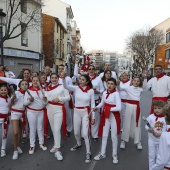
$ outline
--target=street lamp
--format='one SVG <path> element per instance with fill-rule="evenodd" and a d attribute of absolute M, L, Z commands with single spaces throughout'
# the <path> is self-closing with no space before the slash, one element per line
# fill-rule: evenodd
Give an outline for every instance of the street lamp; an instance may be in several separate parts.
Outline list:
<path fill-rule="evenodd" d="M 4 10 L 0 9 L 0 40 L 1 44 L 0 42 L 1 50 L 1 65 L 4 65 L 3 54 L 3 27 L 5 24 L 5 20 L 6 14 L 2 11 Z"/>

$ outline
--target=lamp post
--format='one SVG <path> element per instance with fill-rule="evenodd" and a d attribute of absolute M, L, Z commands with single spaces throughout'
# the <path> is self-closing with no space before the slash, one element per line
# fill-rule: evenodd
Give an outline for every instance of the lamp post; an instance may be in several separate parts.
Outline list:
<path fill-rule="evenodd" d="M 5 24 L 5 20 L 6 14 L 2 11 L 4 10 L 0 9 L 0 40 L 1 54 L 1 65 L 4 65 L 3 52 L 3 27 Z"/>

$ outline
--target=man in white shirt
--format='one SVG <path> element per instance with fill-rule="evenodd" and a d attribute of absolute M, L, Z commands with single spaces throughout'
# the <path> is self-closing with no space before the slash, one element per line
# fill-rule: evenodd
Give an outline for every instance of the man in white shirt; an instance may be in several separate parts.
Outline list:
<path fill-rule="evenodd" d="M 10 71 L 8 66 L 5 66 L 5 71 L 4 69 L 5 73 L 5 77 L 10 78 L 15 78 L 15 74 L 11 71 Z"/>
<path fill-rule="evenodd" d="M 47 78 L 46 82 L 48 82 L 49 84 L 51 71 L 49 66 L 46 66 L 44 69 L 45 75 L 46 73 Z"/>
<path fill-rule="evenodd" d="M 105 63 L 104 70 L 111 70 L 110 65 L 110 63 Z M 115 78 L 117 82 L 117 76 L 115 71 L 111 71 L 112 73 L 111 77 Z M 104 74 L 104 72 L 100 73 L 99 77 L 102 78 Z"/>

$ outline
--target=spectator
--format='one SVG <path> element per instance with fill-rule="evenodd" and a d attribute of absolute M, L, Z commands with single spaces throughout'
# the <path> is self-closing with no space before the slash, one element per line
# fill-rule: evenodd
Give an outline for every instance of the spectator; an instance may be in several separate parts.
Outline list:
<path fill-rule="evenodd" d="M 11 71 L 10 71 L 8 66 L 5 66 L 5 70 L 4 68 L 5 73 L 5 77 L 10 78 L 15 78 L 15 74 Z"/>

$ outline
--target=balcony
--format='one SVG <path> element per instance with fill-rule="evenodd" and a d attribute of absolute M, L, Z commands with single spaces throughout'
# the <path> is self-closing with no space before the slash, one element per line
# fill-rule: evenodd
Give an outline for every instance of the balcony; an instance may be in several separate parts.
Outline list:
<path fill-rule="evenodd" d="M 67 19 L 67 29 L 70 31 L 72 31 L 71 22 L 71 20 L 69 19 Z"/>
<path fill-rule="evenodd" d="M 73 46 L 73 43 L 72 38 L 70 34 L 67 34 L 67 43 L 71 46 Z"/>

